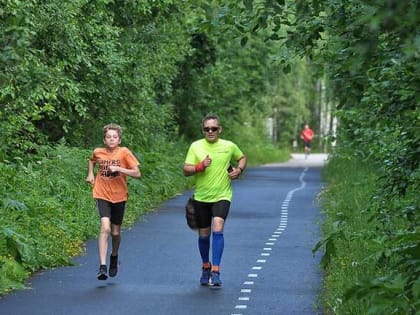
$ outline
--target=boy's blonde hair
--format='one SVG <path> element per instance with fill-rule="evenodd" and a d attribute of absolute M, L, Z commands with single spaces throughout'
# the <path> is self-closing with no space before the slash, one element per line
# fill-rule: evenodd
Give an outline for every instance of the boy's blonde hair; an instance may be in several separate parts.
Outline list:
<path fill-rule="evenodd" d="M 104 139 L 105 139 L 107 131 L 110 130 L 116 130 L 118 134 L 120 139 L 121 139 L 122 135 L 122 127 L 120 125 L 113 123 L 112 123 L 105 125 L 103 128 L 103 135 Z"/>

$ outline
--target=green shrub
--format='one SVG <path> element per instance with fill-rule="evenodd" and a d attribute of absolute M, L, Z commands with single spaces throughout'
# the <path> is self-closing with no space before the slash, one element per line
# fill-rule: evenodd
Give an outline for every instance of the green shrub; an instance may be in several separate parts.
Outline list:
<path fill-rule="evenodd" d="M 415 314 L 419 306 L 419 247 L 420 241 L 418 228 L 409 223 L 416 222 L 413 214 L 411 220 L 406 220 L 401 214 L 417 200 L 413 191 L 385 205 L 382 184 L 374 164 L 370 161 L 346 155 L 332 157 L 324 172 L 328 185 L 321 197 L 326 220 L 323 225 L 324 239 L 315 246 L 314 251 L 323 248 L 325 252 L 321 263 L 325 269 L 325 283 L 321 299 L 327 314 Z M 394 216 L 387 215 L 384 223 L 385 209 L 394 209 Z"/>

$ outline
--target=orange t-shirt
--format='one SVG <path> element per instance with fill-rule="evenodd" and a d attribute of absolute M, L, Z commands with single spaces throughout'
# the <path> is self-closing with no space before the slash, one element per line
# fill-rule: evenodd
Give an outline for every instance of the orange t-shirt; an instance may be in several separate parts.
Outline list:
<path fill-rule="evenodd" d="M 98 172 L 95 178 L 95 181 L 93 189 L 93 198 L 98 199 L 102 199 L 114 203 L 125 201 L 128 199 L 128 190 L 127 186 L 126 175 L 119 172 L 110 173 L 108 167 L 112 165 L 130 169 L 140 164 L 132 152 L 127 147 L 118 147 L 112 153 L 105 148 L 96 148 L 90 158 L 91 161 L 99 164 Z"/>

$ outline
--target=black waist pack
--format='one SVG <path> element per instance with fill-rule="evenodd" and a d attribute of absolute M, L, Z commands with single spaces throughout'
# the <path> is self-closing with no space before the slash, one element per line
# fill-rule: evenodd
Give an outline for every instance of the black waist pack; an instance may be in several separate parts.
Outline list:
<path fill-rule="evenodd" d="M 187 224 L 190 229 L 194 230 L 198 229 L 197 222 L 196 213 L 194 207 L 194 201 L 193 196 L 189 198 L 185 207 L 186 215 L 185 213 Z"/>

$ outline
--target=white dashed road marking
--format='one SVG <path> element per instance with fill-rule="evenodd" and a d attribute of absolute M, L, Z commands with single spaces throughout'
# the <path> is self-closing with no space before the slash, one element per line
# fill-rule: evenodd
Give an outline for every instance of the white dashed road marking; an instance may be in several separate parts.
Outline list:
<path fill-rule="evenodd" d="M 299 187 L 292 190 L 287 193 L 286 198 L 283 202 L 281 208 L 280 223 L 277 229 L 276 229 L 268 240 L 271 242 L 265 242 L 265 246 L 275 246 L 274 240 L 276 242 L 287 226 L 288 220 L 288 208 L 289 204 L 292 199 L 294 193 L 305 188 L 306 183 L 303 179 L 308 168 L 306 167 L 300 175 L 299 180 L 301 184 Z M 247 309 L 247 304 L 243 303 L 250 300 L 250 296 L 241 296 L 237 298 L 239 302 L 240 301 L 244 304 L 238 304 L 234 306 L 237 311 L 238 309 L 245 310 Z M 268 251 L 272 251 L 273 247 L 263 247 L 263 252 L 259 256 L 269 257 L 271 253 L 267 253 Z M 241 288 L 240 293 L 252 293 L 251 289 L 247 288 Z M 250 273 L 247 278 L 258 278 L 258 273 Z M 242 283 L 245 286 L 250 286 L 254 284 L 254 281 L 246 281 Z M 262 266 L 254 266 L 250 269 L 262 271 Z M 267 259 L 258 259 L 256 263 L 265 263 Z M 231 313 L 231 315 L 244 315 L 244 313 Z"/>

